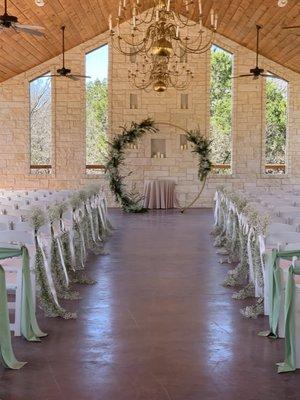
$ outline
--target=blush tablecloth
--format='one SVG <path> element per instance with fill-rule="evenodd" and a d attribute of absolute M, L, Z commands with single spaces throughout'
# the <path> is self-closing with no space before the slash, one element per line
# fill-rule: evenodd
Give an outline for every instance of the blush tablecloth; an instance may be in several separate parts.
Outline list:
<path fill-rule="evenodd" d="M 145 181 L 144 188 L 144 207 L 150 209 L 167 209 L 177 207 L 178 203 L 175 190 L 175 182 L 171 180 L 154 180 L 152 181 Z"/>

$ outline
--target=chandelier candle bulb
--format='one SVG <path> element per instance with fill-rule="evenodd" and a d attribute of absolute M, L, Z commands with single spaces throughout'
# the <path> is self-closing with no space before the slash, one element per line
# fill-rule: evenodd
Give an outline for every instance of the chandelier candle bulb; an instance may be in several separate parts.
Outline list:
<path fill-rule="evenodd" d="M 158 22 L 159 20 L 159 10 L 156 10 L 155 17 L 155 22 Z"/>
<path fill-rule="evenodd" d="M 202 2 L 203 1 L 199 0 L 199 4 L 198 2 L 199 8 L 199 17 L 203 16 L 202 15 Z"/>
<path fill-rule="evenodd" d="M 213 28 L 214 24 L 214 11 L 212 8 L 210 13 L 211 19 L 211 25 Z"/>
<path fill-rule="evenodd" d="M 123 9 L 126 9 L 126 0 L 123 0 Z"/>
<path fill-rule="evenodd" d="M 108 20 L 109 26 L 109 30 L 112 31 L 112 16 L 110 13 Z"/>
<path fill-rule="evenodd" d="M 118 16 L 120 19 L 122 12 L 122 4 L 120 1 L 119 6 L 118 12 Z"/>
<path fill-rule="evenodd" d="M 170 9 L 170 0 L 168 0 L 167 3 L 167 10 L 169 13 Z"/>
<path fill-rule="evenodd" d="M 214 29 L 217 30 L 218 18 L 217 14 L 215 14 Z"/>
<path fill-rule="evenodd" d="M 179 38 L 179 27 L 177 24 L 176 29 L 176 38 Z"/>

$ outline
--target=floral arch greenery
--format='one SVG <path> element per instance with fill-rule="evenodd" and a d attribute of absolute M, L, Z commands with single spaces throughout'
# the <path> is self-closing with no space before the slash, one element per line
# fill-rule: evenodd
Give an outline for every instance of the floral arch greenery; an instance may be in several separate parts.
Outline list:
<path fill-rule="evenodd" d="M 128 145 L 134 144 L 147 133 L 158 133 L 158 125 L 169 125 L 180 129 L 184 131 L 187 139 L 192 145 L 192 152 L 198 155 L 199 160 L 198 165 L 198 176 L 199 180 L 202 184 L 199 192 L 194 200 L 188 205 L 179 209 L 183 212 L 192 206 L 200 196 L 205 186 L 207 177 L 212 168 L 212 163 L 210 158 L 211 148 L 211 141 L 201 135 L 199 129 L 189 131 L 170 123 L 156 122 L 149 118 L 138 123 L 132 122 L 130 128 L 122 127 L 122 133 L 117 135 L 109 144 L 109 149 L 107 161 L 105 165 L 106 172 L 108 176 L 110 189 L 114 195 L 116 200 L 121 206 L 124 211 L 130 213 L 138 213 L 148 211 L 142 205 L 143 195 L 127 190 L 124 180 L 127 177 L 121 174 L 120 169 L 125 160 L 125 150 Z"/>

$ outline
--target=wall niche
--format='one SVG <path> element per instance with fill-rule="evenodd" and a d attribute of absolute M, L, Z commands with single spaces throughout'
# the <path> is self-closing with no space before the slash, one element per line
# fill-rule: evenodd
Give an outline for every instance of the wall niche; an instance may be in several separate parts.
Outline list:
<path fill-rule="evenodd" d="M 166 140 L 164 139 L 151 139 L 151 158 L 166 158 Z"/>
<path fill-rule="evenodd" d="M 188 147 L 186 135 L 184 134 L 180 134 L 180 149 L 183 150 L 187 150 Z"/>

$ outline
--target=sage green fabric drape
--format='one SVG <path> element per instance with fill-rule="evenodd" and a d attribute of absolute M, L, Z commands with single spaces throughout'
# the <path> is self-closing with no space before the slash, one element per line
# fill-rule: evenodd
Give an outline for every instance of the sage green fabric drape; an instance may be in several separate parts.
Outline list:
<path fill-rule="evenodd" d="M 15 369 L 19 369 L 23 367 L 27 362 L 20 362 L 16 359 L 12 348 L 11 341 L 11 336 L 9 324 L 9 317 L 7 303 L 7 295 L 5 277 L 5 273 L 2 266 L 0 264 L 0 344 L 1 356 L 4 366 L 8 368 Z"/>
<path fill-rule="evenodd" d="M 284 318 L 285 324 L 285 357 L 284 362 L 278 364 L 278 373 L 295 371 L 296 367 L 295 363 L 296 359 L 295 348 L 295 286 L 294 275 L 300 275 L 300 266 L 296 266 L 290 265 L 288 272 L 288 276 L 286 284 L 285 295 L 285 314 Z"/>
<path fill-rule="evenodd" d="M 291 260 L 295 257 L 300 257 L 300 250 L 296 250 L 278 251 L 277 249 L 273 249 L 271 253 L 265 255 L 265 264 L 267 269 L 267 273 L 269 278 L 269 302 L 270 300 L 269 309 L 269 324 L 270 330 L 265 332 L 260 332 L 259 335 L 277 338 L 277 330 L 279 317 L 281 296 L 280 268 L 278 264 L 280 259 Z"/>
<path fill-rule="evenodd" d="M 33 302 L 33 295 L 30 276 L 29 259 L 28 249 L 24 246 L 21 250 L 22 250 L 22 258 L 23 262 L 22 267 L 23 282 L 22 299 L 21 322 L 21 331 L 23 336 L 29 341 L 40 341 L 39 338 L 47 336 L 47 334 L 41 331 L 36 320 L 35 309 Z M 1 248 L 0 250 L 0 258 L 1 256 Z"/>
<path fill-rule="evenodd" d="M 38 341 L 39 337 L 46 336 L 39 328 L 36 319 L 33 303 L 31 282 L 30 278 L 29 257 L 27 248 L 24 245 L 21 249 L 5 248 L 0 248 L 0 259 L 12 258 L 22 256 L 23 265 L 22 268 L 23 282 L 22 299 L 21 322 L 21 329 L 22 333 L 27 340 L 34 341 Z M 14 355 L 11 344 L 11 337 L 9 323 L 9 317 L 7 305 L 7 294 L 5 278 L 5 272 L 0 264 L 0 346 L 2 361 L 7 368 L 16 369 L 22 368 L 27 363 L 17 361 Z"/>

